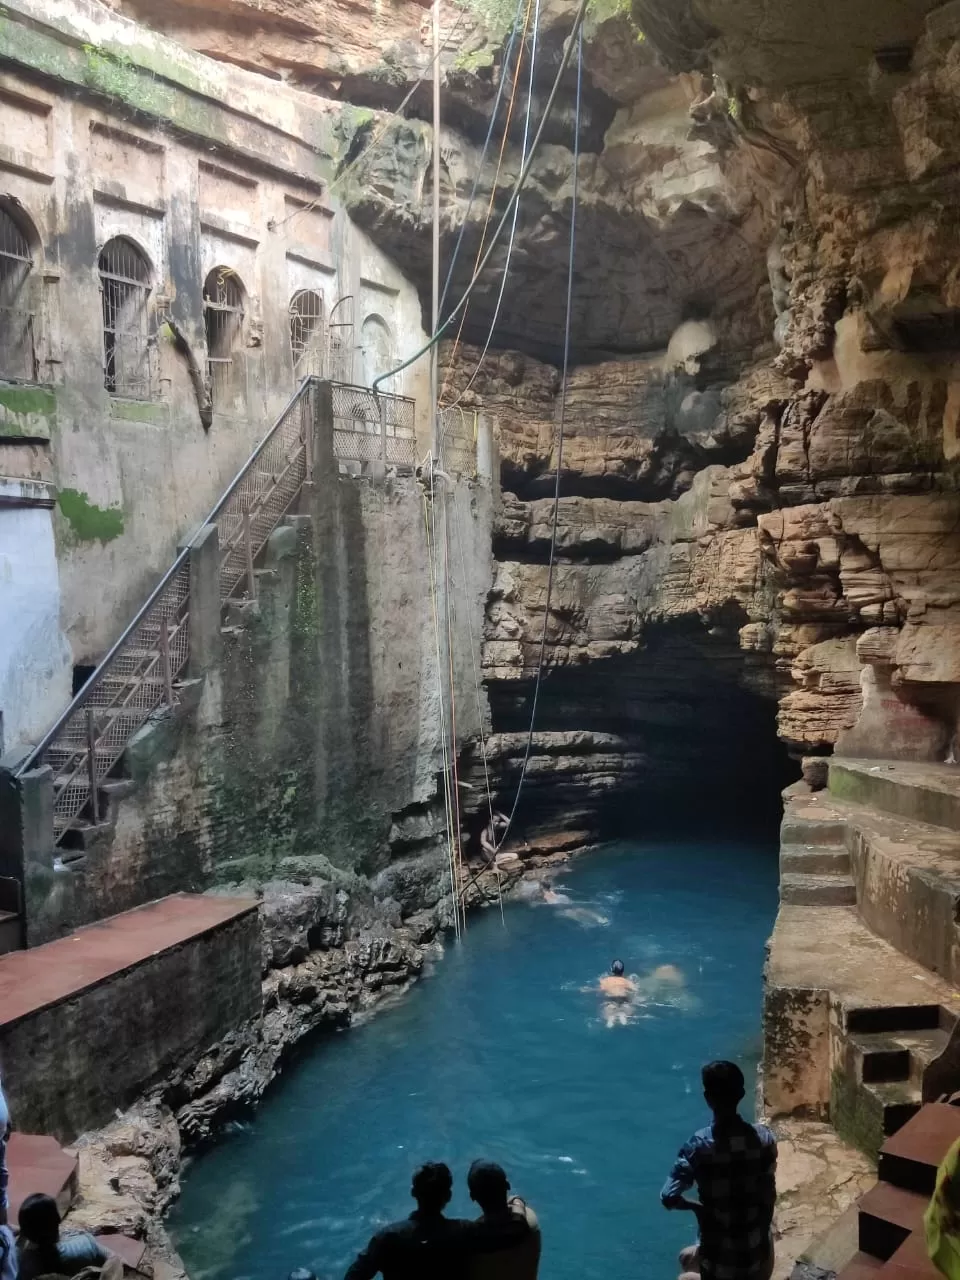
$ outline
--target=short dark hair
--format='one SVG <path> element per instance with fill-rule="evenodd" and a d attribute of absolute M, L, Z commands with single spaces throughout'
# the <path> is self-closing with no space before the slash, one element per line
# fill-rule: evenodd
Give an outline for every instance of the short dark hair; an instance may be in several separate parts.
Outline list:
<path fill-rule="evenodd" d="M 622 976 L 624 972 L 624 965 L 622 960 L 617 959 L 612 962 L 611 971 L 614 976 Z"/>
<path fill-rule="evenodd" d="M 470 1164 L 467 1181 L 471 1198 L 484 1209 L 497 1207 L 505 1203 L 510 1186 L 505 1170 L 495 1162 L 479 1159 Z"/>
<path fill-rule="evenodd" d="M 41 1193 L 34 1193 L 24 1199 L 19 1210 L 19 1231 L 30 1242 L 41 1247 L 55 1245 L 58 1239 L 61 1218 L 56 1202 L 51 1196 Z"/>
<path fill-rule="evenodd" d="M 739 1103 L 745 1095 L 745 1082 L 742 1070 L 734 1063 L 723 1059 L 709 1063 L 702 1068 L 703 1091 L 708 1102 L 731 1105 Z"/>
<path fill-rule="evenodd" d="M 411 1192 L 421 1209 L 440 1211 L 448 1204 L 452 1196 L 453 1180 L 449 1167 L 445 1163 L 428 1162 L 416 1171 L 412 1180 Z"/>

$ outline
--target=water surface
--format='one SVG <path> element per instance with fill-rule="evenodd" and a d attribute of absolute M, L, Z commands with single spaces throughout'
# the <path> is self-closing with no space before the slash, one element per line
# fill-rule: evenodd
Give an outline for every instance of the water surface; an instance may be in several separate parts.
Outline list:
<path fill-rule="evenodd" d="M 275 1086 L 254 1119 L 192 1165 L 170 1226 L 193 1280 L 283 1280 L 294 1266 L 310 1265 L 321 1280 L 335 1280 L 375 1228 L 410 1211 L 409 1182 L 412 1169 L 429 1158 L 448 1161 L 458 1182 L 451 1212 L 473 1216 L 465 1188 L 465 1169 L 477 1155 L 499 1161 L 540 1217 L 544 1236 L 543 1280 L 662 1280 L 675 1274 L 674 1255 L 692 1233 L 690 1216 L 662 1211 L 657 1194 L 679 1144 L 705 1120 L 697 1072 L 708 1058 L 733 1057 L 753 1079 L 759 1048 L 762 951 L 776 911 L 776 846 L 699 840 L 688 842 L 621 842 L 577 861 L 559 885 L 575 904 L 603 917 L 603 925 L 561 906 L 513 904 L 472 917 L 462 945 L 450 944 L 435 970 L 400 1002 L 363 1025 L 320 1041 Z M 641 977 L 662 963 L 678 966 L 685 978 L 685 989 L 665 988 L 626 1026 L 606 1027 L 597 995 L 586 990 L 617 955 Z"/>

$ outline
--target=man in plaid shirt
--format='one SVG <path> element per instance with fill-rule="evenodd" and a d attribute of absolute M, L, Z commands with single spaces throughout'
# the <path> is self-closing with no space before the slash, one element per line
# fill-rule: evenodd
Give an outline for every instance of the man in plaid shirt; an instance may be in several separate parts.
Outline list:
<path fill-rule="evenodd" d="M 709 1063 L 702 1071 L 704 1097 L 714 1116 L 713 1124 L 695 1133 L 681 1150 L 660 1196 L 665 1208 L 694 1211 L 699 1223 L 698 1270 L 705 1280 L 769 1280 L 773 1266 L 772 1220 L 776 1197 L 775 1177 L 778 1148 L 773 1134 L 766 1126 L 750 1124 L 739 1116 L 738 1107 L 745 1094 L 744 1077 L 738 1066 L 728 1061 Z M 687 1198 L 684 1193 L 696 1184 L 699 1192 L 699 1203 Z"/>

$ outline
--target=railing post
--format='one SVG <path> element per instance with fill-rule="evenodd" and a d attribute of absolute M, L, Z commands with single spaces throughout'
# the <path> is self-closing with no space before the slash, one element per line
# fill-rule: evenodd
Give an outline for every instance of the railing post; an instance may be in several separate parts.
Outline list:
<path fill-rule="evenodd" d="M 50 766 L 42 765 L 18 775 L 0 762 L 0 875 L 6 883 L 5 890 L 19 885 L 21 890 L 19 908 L 24 918 L 23 943 L 35 944 L 46 940 L 45 931 L 54 932 L 49 918 L 51 904 L 56 904 L 58 890 L 53 869 L 55 853 L 53 775 Z M 4 909 L 13 910 L 14 906 L 4 897 Z"/>
<path fill-rule="evenodd" d="M 161 658 L 167 707 L 172 708 L 174 704 L 172 674 L 168 624 L 166 616 L 162 615 L 160 621 L 160 633 L 159 637 Z"/>
<path fill-rule="evenodd" d="M 337 466 L 334 455 L 333 383 L 329 380 L 315 382 L 312 391 L 313 429 L 313 461 L 315 481 L 323 482 L 337 475 Z"/>
<path fill-rule="evenodd" d="M 251 531 L 249 513 L 244 511 L 242 519 L 243 540 L 250 599 L 255 601 L 257 596 Z"/>
<path fill-rule="evenodd" d="M 218 530 L 216 524 L 206 524 L 189 546 L 189 674 L 192 679 L 200 678 L 205 672 L 219 663 L 222 650 L 220 576 L 220 556 Z"/>
<path fill-rule="evenodd" d="M 96 763 L 96 733 L 95 712 L 93 706 L 88 704 L 86 708 L 86 736 L 87 740 L 89 800 L 92 820 L 95 826 L 99 821 L 99 809 L 98 786 Z"/>
<path fill-rule="evenodd" d="M 385 467 L 388 461 L 387 446 L 386 417 L 386 409 L 385 402 L 382 396 L 377 396 L 377 401 L 380 423 L 381 445 L 381 459 Z"/>

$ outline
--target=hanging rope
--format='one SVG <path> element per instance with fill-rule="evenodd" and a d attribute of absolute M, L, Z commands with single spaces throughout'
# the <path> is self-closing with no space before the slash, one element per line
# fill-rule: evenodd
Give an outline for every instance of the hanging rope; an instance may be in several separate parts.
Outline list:
<path fill-rule="evenodd" d="M 515 68 L 508 109 L 495 172 L 493 179 L 474 266 L 475 272 L 480 262 L 486 242 L 486 237 L 495 202 L 497 190 L 508 140 L 516 99 L 523 58 L 532 7 L 532 0 L 526 0 L 526 10 L 520 50 Z M 465 308 L 461 315 L 450 358 L 448 362 L 440 395 L 441 402 L 446 394 L 448 385 L 455 366 L 469 308 Z M 529 99 L 527 120 L 529 123 Z"/>
<path fill-rule="evenodd" d="M 407 368 L 433 349 L 468 302 L 496 248 L 513 208 L 527 181 L 552 113 L 561 82 L 569 64 L 574 44 L 582 27 L 588 0 L 580 0 L 569 37 L 565 44 L 559 67 L 548 97 L 540 124 L 525 165 L 518 177 L 490 243 L 478 267 L 456 305 L 425 344 L 405 360 L 376 378 L 370 386 L 375 395 L 379 385 Z"/>
<path fill-rule="evenodd" d="M 490 347 L 504 298 L 513 252 L 520 208 L 519 197 L 514 205 L 512 223 L 498 296 L 486 339 L 478 361 L 469 378 L 457 397 L 449 407 L 457 408 L 476 380 Z M 535 9 L 529 75 L 528 95 L 521 152 L 521 167 L 526 160 L 533 99 L 540 14 L 540 0 L 536 0 Z M 461 323 L 461 333 L 466 315 L 466 310 Z M 448 381 L 445 377 L 444 390 Z M 454 365 L 451 359 L 450 371 Z"/>
<path fill-rule="evenodd" d="M 526 774 L 532 748 L 539 695 L 541 686 L 553 584 L 558 526 L 568 372 L 569 368 L 578 188 L 578 171 L 582 81 L 583 43 L 581 26 L 578 31 L 578 44 L 571 225 L 568 260 L 565 325 L 556 460 L 556 472 L 547 583 L 543 622 L 532 702 L 529 728 L 519 781 L 507 823 L 497 847 L 501 847 L 506 839 L 515 816 Z"/>
<path fill-rule="evenodd" d="M 524 0 L 518 0 L 517 6 L 504 56 L 490 121 L 467 206 L 459 230 L 440 299 L 440 313 L 444 307 L 472 208 L 477 194 L 481 177 L 497 120 L 505 86 L 508 80 L 509 66 L 515 43 L 520 14 L 524 6 Z M 509 128 L 510 114 L 507 116 L 507 132 Z M 527 0 L 527 12 L 529 16 L 530 4 Z M 509 112 L 512 113 L 512 98 Z M 517 84 L 514 78 L 514 89 Z"/>

